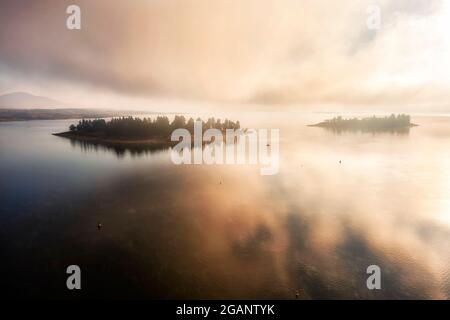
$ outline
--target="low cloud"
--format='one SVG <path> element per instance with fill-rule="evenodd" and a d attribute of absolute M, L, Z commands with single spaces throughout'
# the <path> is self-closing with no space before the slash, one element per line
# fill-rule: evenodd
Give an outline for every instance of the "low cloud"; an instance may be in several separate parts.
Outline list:
<path fill-rule="evenodd" d="M 66 9 L 73 1 L 44 0 L 37 2 L 21 0 L 5 0 L 0 3 L 0 67 L 12 79 L 31 75 L 43 82 L 58 81 L 75 86 L 86 85 L 124 95 L 150 97 L 156 96 L 239 102 L 248 102 L 277 106 L 281 104 L 326 102 L 352 104 L 419 103 L 438 104 L 448 97 L 450 77 L 441 70 L 450 67 L 446 58 L 450 44 L 441 18 L 450 18 L 441 1 L 397 0 L 378 1 L 381 11 L 381 29 L 369 30 L 366 25 L 367 7 L 373 3 L 367 0 L 354 1 L 240 0 L 189 0 L 138 0 L 127 2 L 117 0 L 77 1 L 82 13 L 82 29 L 78 31 L 65 29 Z"/>

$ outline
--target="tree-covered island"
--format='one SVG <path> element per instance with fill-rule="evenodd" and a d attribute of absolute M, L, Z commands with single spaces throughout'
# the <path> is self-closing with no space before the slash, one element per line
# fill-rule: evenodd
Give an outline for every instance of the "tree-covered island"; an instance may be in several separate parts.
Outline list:
<path fill-rule="evenodd" d="M 374 132 L 402 132 L 418 125 L 411 123 L 409 115 L 401 114 L 397 115 L 391 114 L 390 116 L 380 117 L 373 116 L 360 119 L 356 118 L 345 119 L 340 116 L 332 118 L 316 124 L 308 125 L 312 127 L 320 127 L 336 131 L 351 131 Z"/>
<path fill-rule="evenodd" d="M 109 120 L 101 119 L 82 119 L 76 124 L 70 125 L 68 132 L 56 133 L 53 135 L 95 143 L 114 145 L 112 144 L 132 146 L 133 144 L 141 146 L 144 145 L 167 147 L 178 142 L 171 142 L 171 133 L 176 129 L 182 128 L 186 129 L 192 134 L 194 131 L 194 125 L 195 121 L 201 121 L 203 130 L 206 130 L 211 128 L 218 129 L 223 132 L 227 129 L 240 129 L 240 121 L 234 122 L 227 119 L 223 121 L 219 119 L 209 118 L 206 122 L 198 118 L 194 121 L 193 117 L 187 120 L 182 115 L 176 115 L 171 123 L 167 116 L 159 116 L 153 119 L 149 118 L 127 117 L 113 118 Z"/>

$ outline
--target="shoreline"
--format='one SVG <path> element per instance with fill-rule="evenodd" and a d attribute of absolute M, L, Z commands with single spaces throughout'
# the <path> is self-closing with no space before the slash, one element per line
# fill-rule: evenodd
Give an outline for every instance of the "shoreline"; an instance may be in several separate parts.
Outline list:
<path fill-rule="evenodd" d="M 309 127 L 314 127 L 329 128 L 344 129 L 344 127 L 334 126 L 322 122 L 320 123 L 315 124 L 311 124 L 305 125 Z M 420 125 L 411 123 L 410 125 L 406 126 L 396 127 L 388 128 L 376 129 L 379 130 L 393 130 L 404 129 L 418 126 Z M 358 130 L 362 128 L 360 127 L 345 127 L 345 129 L 354 130 Z"/>
<path fill-rule="evenodd" d="M 148 147 L 157 146 L 164 146 L 169 147 L 175 145 L 178 141 L 171 141 L 167 139 L 161 138 L 146 139 L 126 138 L 108 138 L 100 136 L 81 135 L 68 131 L 66 132 L 56 133 L 52 133 L 52 135 L 65 138 L 97 144 L 113 145 L 115 146 L 119 145 L 128 146 L 150 146 Z"/>

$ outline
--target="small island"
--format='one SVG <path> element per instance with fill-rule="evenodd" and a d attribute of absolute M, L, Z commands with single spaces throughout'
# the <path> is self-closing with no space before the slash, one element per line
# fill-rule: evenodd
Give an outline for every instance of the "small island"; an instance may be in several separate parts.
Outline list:
<path fill-rule="evenodd" d="M 347 131 L 376 132 L 387 132 L 404 133 L 408 132 L 411 127 L 418 126 L 410 122 L 410 116 L 403 114 L 395 115 L 393 114 L 389 116 L 381 117 L 372 116 L 360 119 L 356 118 L 344 119 L 340 116 L 315 124 L 308 126 L 313 127 L 322 127 L 336 132 Z"/>
<path fill-rule="evenodd" d="M 60 133 L 54 133 L 53 135 L 67 138 L 97 145 L 130 149 L 135 148 L 164 149 L 174 145 L 178 142 L 170 140 L 171 134 L 175 129 L 184 128 L 193 134 L 195 120 L 191 117 L 188 121 L 183 115 L 176 115 L 171 123 L 167 116 L 159 116 L 154 119 L 149 118 L 127 117 L 113 118 L 109 120 L 101 119 L 95 119 L 91 120 L 83 119 L 79 121 L 77 125 L 73 124 L 69 126 L 69 131 Z M 239 129 L 240 125 L 239 121 L 235 122 L 228 120 L 222 121 L 219 119 L 209 118 L 206 122 L 197 117 L 197 121 L 201 121 L 203 130 L 211 128 L 218 129 L 223 132 L 227 129 Z"/>

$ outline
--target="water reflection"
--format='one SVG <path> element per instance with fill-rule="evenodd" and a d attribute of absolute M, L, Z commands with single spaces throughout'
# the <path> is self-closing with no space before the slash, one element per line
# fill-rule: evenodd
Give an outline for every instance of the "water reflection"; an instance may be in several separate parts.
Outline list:
<path fill-rule="evenodd" d="M 363 133 L 375 135 L 408 135 L 410 132 L 411 128 L 409 127 L 382 129 L 369 128 L 365 129 L 357 128 L 359 129 L 341 128 L 328 127 L 324 127 L 320 129 L 322 129 L 333 133 L 338 135 L 345 134 L 352 134 L 350 133 L 356 134 Z"/>
<path fill-rule="evenodd" d="M 123 158 L 127 153 L 132 156 L 147 155 L 157 152 L 168 150 L 169 146 L 166 144 L 149 144 L 141 143 L 143 144 L 133 143 L 131 146 L 126 144 L 116 143 L 109 143 L 90 141 L 86 141 L 77 139 L 73 139 L 65 138 L 61 137 L 61 139 L 69 139 L 70 143 L 73 148 L 80 148 L 84 152 L 92 152 L 90 151 L 99 152 L 111 152 L 115 154 L 118 158 Z"/>
<path fill-rule="evenodd" d="M 79 264 L 83 271 L 83 290 L 77 295 L 91 297 L 191 298 L 270 298 L 303 299 L 388 298 L 450 298 L 450 251 L 450 226 L 448 196 L 450 189 L 450 149 L 449 120 L 425 120 L 407 136 L 352 134 L 334 135 L 327 131 L 304 127 L 305 119 L 272 119 L 273 126 L 282 128 L 280 172 L 277 176 L 260 176 L 258 166 L 173 166 L 166 151 L 125 162 L 107 158 L 101 149 L 88 149 L 75 161 L 70 161 L 81 150 L 72 148 L 62 139 L 49 140 L 55 149 L 65 150 L 68 156 L 57 160 L 62 169 L 50 175 L 48 167 L 34 167 L 33 171 L 47 174 L 47 181 L 31 190 L 47 188 L 35 197 L 18 199 L 29 204 L 26 208 L 17 205 L 1 206 L 0 257 L 4 274 L 21 274 L 20 281 L 15 277 L 4 277 L 3 287 L 13 296 L 73 297 L 65 288 L 65 267 L 70 264 Z M 380 265 L 382 272 L 382 291 L 369 291 L 366 287 L 366 267 L 372 264 Z M 4 183 L 19 175 L 12 171 L 10 162 L 1 160 L 1 174 L 7 178 L 0 183 L 2 191 L 10 192 L 11 185 Z M 72 176 L 87 175 L 86 179 L 77 184 L 70 183 Z M 7 145 L 9 157 L 15 152 L 12 146 Z M 87 166 L 105 170 L 88 171 Z M 104 225 L 100 231 L 96 228 L 98 221 Z M 91 158 L 93 150 L 99 157 Z"/>

